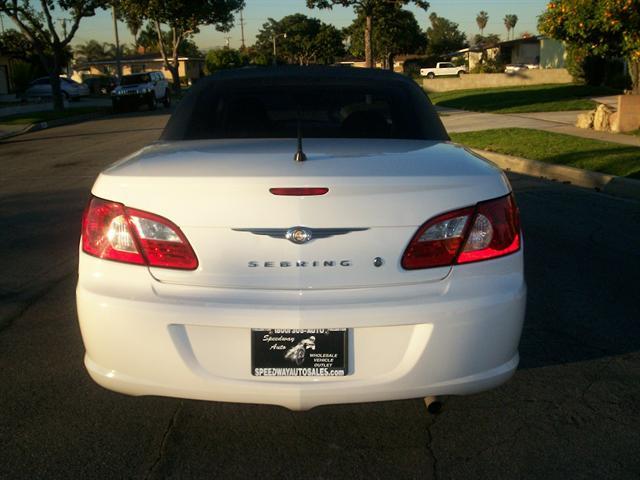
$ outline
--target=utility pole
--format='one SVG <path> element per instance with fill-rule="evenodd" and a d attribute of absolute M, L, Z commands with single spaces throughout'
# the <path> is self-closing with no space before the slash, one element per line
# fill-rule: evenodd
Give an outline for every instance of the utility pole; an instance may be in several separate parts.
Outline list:
<path fill-rule="evenodd" d="M 240 12 L 240 17 L 241 37 L 241 50 L 245 50 L 246 49 L 244 31 L 243 9 L 241 9 Z"/>
<path fill-rule="evenodd" d="M 3 19 L 3 15 L 4 14 L 0 13 L 0 23 L 1 33 L 4 35 L 5 32 Z"/>
<path fill-rule="evenodd" d="M 225 36 L 224 39 L 225 37 L 225 44 L 226 48 L 230 48 L 230 39 L 233 37 L 229 36 Z"/>
<path fill-rule="evenodd" d="M 273 66 L 277 66 L 277 50 L 276 39 L 281 36 L 284 38 L 287 38 L 287 33 L 284 33 L 280 34 L 275 34 L 272 36 L 273 48 Z"/>
<path fill-rule="evenodd" d="M 117 17 L 115 4 L 112 4 L 112 13 L 114 28 L 116 47 L 116 74 L 119 81 L 122 75 L 121 65 L 119 37 L 118 30 L 117 21 Z"/>

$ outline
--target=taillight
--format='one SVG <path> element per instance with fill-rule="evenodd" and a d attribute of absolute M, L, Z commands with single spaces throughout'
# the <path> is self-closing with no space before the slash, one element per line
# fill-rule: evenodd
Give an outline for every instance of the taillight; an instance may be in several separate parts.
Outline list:
<path fill-rule="evenodd" d="M 416 233 L 404 253 L 401 264 L 403 268 L 410 270 L 469 263 L 503 256 L 518 251 L 520 247 L 520 232 L 519 213 L 512 194 L 500 198 L 479 203 L 474 207 L 468 207 L 443 214 L 428 221 Z"/>
<path fill-rule="evenodd" d="M 198 268 L 198 260 L 185 236 L 177 226 L 167 219 L 150 213 L 130 208 L 118 203 L 92 197 L 84 213 L 82 228 L 82 250 L 91 255 L 105 259 L 134 264 L 177 269 L 192 270 Z"/>
<path fill-rule="evenodd" d="M 289 196 L 317 196 L 326 194 L 330 190 L 325 187 L 275 187 L 268 190 L 274 195 Z"/>

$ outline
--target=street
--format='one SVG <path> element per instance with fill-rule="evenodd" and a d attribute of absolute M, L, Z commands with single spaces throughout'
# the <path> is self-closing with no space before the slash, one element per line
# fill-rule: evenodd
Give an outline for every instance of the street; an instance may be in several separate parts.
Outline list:
<path fill-rule="evenodd" d="M 215 403 L 155 397 L 133 398 L 105 390 L 93 383 L 82 365 L 84 351 L 76 318 L 74 294 L 81 215 L 95 177 L 102 168 L 156 139 L 169 117 L 164 109 L 153 113 L 139 112 L 31 133 L 0 142 L 0 250 L 0 461 L 0 478 L 294 478 L 432 478 L 479 479 L 524 478 L 564 479 L 585 478 L 627 479 L 640 477 L 640 302 L 637 295 L 640 270 L 640 203 L 562 184 L 516 175 L 510 175 L 522 214 L 529 295 L 526 321 L 520 348 L 521 364 L 514 378 L 500 388 L 473 396 L 449 398 L 439 416 L 429 416 L 421 399 L 379 403 L 319 407 L 307 412 L 292 412 L 279 407 Z"/>

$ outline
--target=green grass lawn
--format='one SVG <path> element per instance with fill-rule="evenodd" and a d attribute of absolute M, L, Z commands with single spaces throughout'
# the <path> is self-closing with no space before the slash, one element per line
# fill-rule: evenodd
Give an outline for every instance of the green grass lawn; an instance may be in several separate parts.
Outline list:
<path fill-rule="evenodd" d="M 519 87 L 461 90 L 428 94 L 433 103 L 440 106 L 480 112 L 505 113 L 520 113 L 550 111 L 586 110 L 595 108 L 595 102 L 591 101 L 588 97 L 620 94 L 622 92 L 605 87 L 596 87 L 571 84 L 573 85 L 542 85 Z"/>
<path fill-rule="evenodd" d="M 110 111 L 110 107 L 94 107 L 80 107 L 67 109 L 61 112 L 56 112 L 52 110 L 7 116 L 5 117 L 0 117 L 0 124 L 17 125 L 25 125 L 76 116 L 103 111 Z"/>
<path fill-rule="evenodd" d="M 568 166 L 625 177 L 640 179 L 640 148 L 636 147 L 537 130 L 516 128 L 508 128 L 473 132 L 455 133 L 450 134 L 453 141 L 466 146 L 530 159 L 544 162 Z"/>

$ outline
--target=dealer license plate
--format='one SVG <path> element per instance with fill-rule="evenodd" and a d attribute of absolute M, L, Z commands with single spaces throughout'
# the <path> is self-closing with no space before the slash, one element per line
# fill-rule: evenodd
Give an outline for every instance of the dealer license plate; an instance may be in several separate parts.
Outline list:
<path fill-rule="evenodd" d="M 252 376 L 300 376 L 311 377 L 334 376 L 343 376 L 347 374 L 347 329 L 252 329 Z"/>

